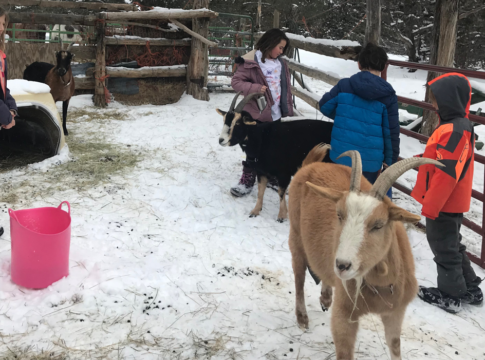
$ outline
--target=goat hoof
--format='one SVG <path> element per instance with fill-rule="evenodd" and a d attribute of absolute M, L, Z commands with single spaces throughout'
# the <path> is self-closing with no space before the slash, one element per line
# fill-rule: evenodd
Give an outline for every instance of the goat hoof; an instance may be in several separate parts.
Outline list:
<path fill-rule="evenodd" d="M 326 306 L 321 303 L 321 308 L 323 312 L 327 312 L 329 310 Z"/>
<path fill-rule="evenodd" d="M 250 214 L 249 218 L 250 216 L 250 218 L 254 218 L 258 216 L 257 214 Z"/>
<path fill-rule="evenodd" d="M 297 321 L 299 326 L 302 330 L 306 330 L 309 329 L 309 322 L 307 314 L 297 314 Z"/>
<path fill-rule="evenodd" d="M 67 130 L 64 130 L 64 135 L 67 136 L 69 135 Z"/>
<path fill-rule="evenodd" d="M 277 222 L 282 223 L 287 219 L 283 218 L 279 218 L 278 217 Z"/>

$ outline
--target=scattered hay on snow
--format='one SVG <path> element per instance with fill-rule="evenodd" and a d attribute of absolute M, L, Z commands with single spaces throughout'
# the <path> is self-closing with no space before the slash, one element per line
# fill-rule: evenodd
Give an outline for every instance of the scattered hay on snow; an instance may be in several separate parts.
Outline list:
<path fill-rule="evenodd" d="M 102 131 L 98 131 L 97 127 L 80 131 L 78 126 L 77 131 L 72 131 L 68 138 L 71 160 L 66 163 L 53 167 L 44 172 L 28 168 L 20 168 L 24 163 L 17 164 L 16 168 L 29 178 L 19 182 L 18 173 L 6 176 L 0 194 L 0 201 L 12 205 L 18 202 L 20 197 L 28 202 L 39 198 L 45 198 L 57 192 L 62 191 L 74 190 L 82 193 L 88 191 L 97 186 L 113 181 L 112 177 L 124 174 L 135 167 L 142 157 L 141 151 L 131 146 L 109 143 Z M 97 120 L 118 118 L 125 114 L 120 112 L 97 112 L 91 115 Z M 71 118 L 75 122 L 79 117 L 83 117 L 89 112 L 78 110 Z M 2 168 L 2 173 L 8 169 Z M 103 126 L 101 121 L 98 126 Z"/>

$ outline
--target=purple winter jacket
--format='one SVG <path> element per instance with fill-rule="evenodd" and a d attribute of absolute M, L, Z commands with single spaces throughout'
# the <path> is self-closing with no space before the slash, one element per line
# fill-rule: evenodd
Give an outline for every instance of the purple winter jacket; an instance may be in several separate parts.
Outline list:
<path fill-rule="evenodd" d="M 260 113 L 259 109 L 257 105 L 256 98 L 251 99 L 245 106 L 243 110 L 248 112 L 256 120 L 267 122 L 273 121 L 271 113 L 271 107 L 274 103 L 269 86 L 256 58 L 256 51 L 254 50 L 241 57 L 239 57 L 234 61 L 239 65 L 232 79 L 231 84 L 234 90 L 238 92 L 242 91 L 244 97 L 255 92 L 259 92 L 263 85 L 268 88 L 264 93 L 267 103 L 266 108 Z M 287 65 L 282 59 L 278 58 L 282 65 L 281 78 L 281 97 L 280 104 L 282 117 L 293 116 L 293 101 L 291 92 L 290 73 Z"/>
<path fill-rule="evenodd" d="M 12 116 L 9 110 L 13 110 L 16 115 L 17 113 L 17 107 L 15 101 L 11 95 L 9 90 L 7 87 L 7 61 L 5 57 L 4 59 L 5 69 L 0 69 L 0 73 L 4 70 L 6 94 L 4 94 L 1 85 L 0 88 L 0 125 L 9 125 L 12 121 Z"/>

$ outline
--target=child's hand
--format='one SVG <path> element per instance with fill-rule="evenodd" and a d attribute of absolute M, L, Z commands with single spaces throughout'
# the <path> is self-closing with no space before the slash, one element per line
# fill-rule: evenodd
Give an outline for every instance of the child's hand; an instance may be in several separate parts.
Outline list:
<path fill-rule="evenodd" d="M 7 125 L 2 125 L 1 127 L 4 129 L 11 129 L 14 125 L 15 127 L 15 121 L 16 120 L 12 119 L 11 123 Z"/>
<path fill-rule="evenodd" d="M 260 93 L 264 94 L 267 89 L 267 87 L 266 86 L 262 86 L 261 91 L 260 89 Z"/>

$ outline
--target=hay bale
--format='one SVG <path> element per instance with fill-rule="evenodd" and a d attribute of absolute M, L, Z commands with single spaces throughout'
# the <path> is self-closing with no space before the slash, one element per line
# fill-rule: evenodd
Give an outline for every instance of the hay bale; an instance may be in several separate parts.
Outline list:
<path fill-rule="evenodd" d="M 178 101 L 186 89 L 186 77 L 178 77 L 176 78 L 152 78 L 136 79 L 118 78 L 108 79 L 108 89 L 116 101 L 126 105 L 146 105 L 144 104 L 161 105 L 172 104 Z"/>

